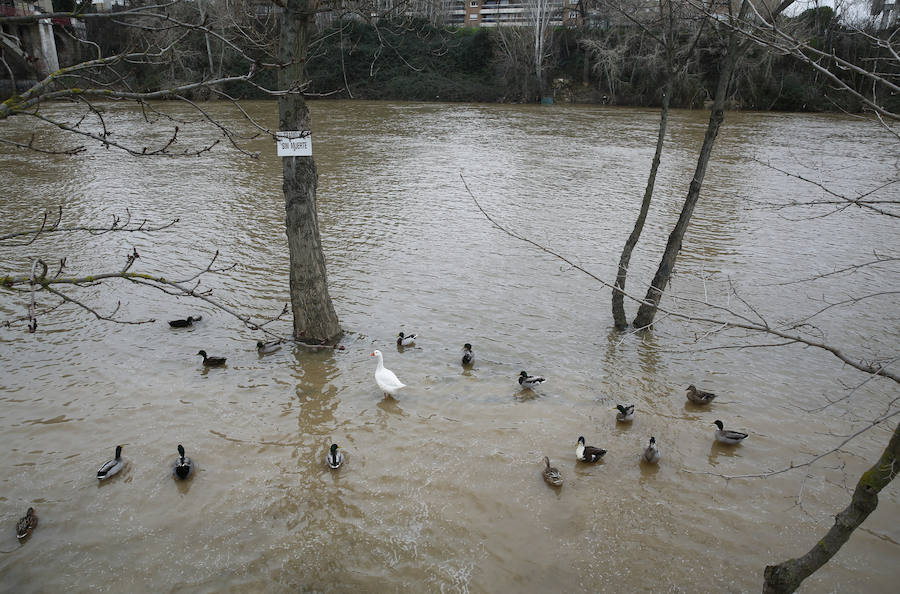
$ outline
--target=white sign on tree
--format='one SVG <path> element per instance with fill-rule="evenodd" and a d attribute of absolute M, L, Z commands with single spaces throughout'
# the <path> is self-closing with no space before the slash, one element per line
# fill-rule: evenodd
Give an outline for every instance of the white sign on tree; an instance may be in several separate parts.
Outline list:
<path fill-rule="evenodd" d="M 312 152 L 310 131 L 280 131 L 276 133 L 277 145 L 277 155 L 281 157 L 308 156 L 312 156 Z"/>

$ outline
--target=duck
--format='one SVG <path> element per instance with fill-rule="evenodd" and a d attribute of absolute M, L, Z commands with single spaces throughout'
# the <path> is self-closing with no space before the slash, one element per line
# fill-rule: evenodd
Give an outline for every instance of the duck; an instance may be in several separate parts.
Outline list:
<path fill-rule="evenodd" d="M 606 450 L 592 446 L 585 446 L 585 438 L 581 435 L 577 441 L 576 449 L 575 451 L 577 460 L 582 462 L 593 463 L 598 462 L 607 452 Z"/>
<path fill-rule="evenodd" d="M 699 390 L 692 384 L 687 389 L 687 399 L 692 403 L 701 405 L 710 403 L 716 396 L 716 394 Z"/>
<path fill-rule="evenodd" d="M 29 507 L 25 516 L 18 520 L 16 527 L 16 532 L 18 540 L 23 540 L 29 537 L 37 525 L 38 523 L 38 518 L 35 514 L 34 507 Z"/>
<path fill-rule="evenodd" d="M 749 434 L 731 430 L 725 430 L 722 421 L 718 420 L 714 421 L 714 423 L 718 428 L 715 434 L 715 438 L 718 442 L 731 445 L 739 443 L 748 437 Z"/>
<path fill-rule="evenodd" d="M 260 355 L 272 353 L 277 351 L 282 348 L 283 339 L 277 339 L 279 340 L 269 341 L 270 342 L 257 341 L 256 346 L 257 350 Z"/>
<path fill-rule="evenodd" d="M 172 320 L 168 322 L 171 328 L 179 328 L 188 327 L 192 326 L 194 322 L 202 321 L 202 316 L 198 316 L 196 317 L 189 316 L 185 319 L 180 319 Z"/>
<path fill-rule="evenodd" d="M 407 386 L 402 383 L 392 371 L 384 367 L 383 362 L 383 356 L 380 350 L 375 350 L 370 355 L 376 357 L 377 363 L 376 369 L 374 375 L 377 385 L 383 390 L 385 398 L 389 395 L 393 396 L 397 391 Z"/>
<path fill-rule="evenodd" d="M 657 444 L 656 443 L 655 437 L 651 436 L 647 448 L 644 449 L 642 456 L 643 460 L 651 464 L 655 464 L 659 462 L 661 455 Z"/>
<path fill-rule="evenodd" d="M 191 473 L 193 469 L 193 464 L 190 458 L 186 457 L 184 448 L 180 443 L 177 447 L 179 457 L 174 460 L 174 472 L 176 477 L 183 480 L 187 478 Z"/>
<path fill-rule="evenodd" d="M 404 333 L 400 331 L 396 342 L 397 346 L 405 347 L 414 345 L 416 340 L 417 336 L 416 334 L 404 335 Z"/>
<path fill-rule="evenodd" d="M 461 362 L 463 366 L 468 366 L 473 364 L 474 360 L 474 355 L 472 351 L 472 345 L 469 343 L 465 343 L 463 347 L 463 353 L 462 357 Z"/>
<path fill-rule="evenodd" d="M 633 421 L 634 417 L 634 413 L 635 405 L 624 405 L 618 404 L 614 410 L 620 411 L 616 415 L 616 420 L 619 422 L 629 422 Z"/>
<path fill-rule="evenodd" d="M 545 456 L 543 460 L 546 466 L 542 472 L 543 479 L 550 485 L 556 487 L 562 486 L 563 482 L 560 472 L 557 468 L 550 466 L 550 462 L 549 458 Z"/>
<path fill-rule="evenodd" d="M 97 474 L 98 480 L 104 480 L 118 473 L 124 467 L 124 462 L 121 457 L 121 453 L 124 446 L 118 445 L 115 452 L 115 458 L 107 461 L 98 469 Z"/>
<path fill-rule="evenodd" d="M 518 382 L 521 387 L 533 389 L 536 386 L 546 381 L 544 377 L 540 376 L 536 376 L 528 375 L 526 371 L 521 371 L 518 378 Z"/>
<path fill-rule="evenodd" d="M 222 366 L 226 363 L 226 357 L 208 357 L 205 350 L 199 350 L 197 354 L 203 356 L 203 365 L 207 367 Z"/>
<path fill-rule="evenodd" d="M 326 456 L 326 462 L 328 466 L 332 469 L 337 469 L 343 464 L 344 460 L 344 456 L 340 448 L 337 444 L 332 444 L 329 452 Z"/>

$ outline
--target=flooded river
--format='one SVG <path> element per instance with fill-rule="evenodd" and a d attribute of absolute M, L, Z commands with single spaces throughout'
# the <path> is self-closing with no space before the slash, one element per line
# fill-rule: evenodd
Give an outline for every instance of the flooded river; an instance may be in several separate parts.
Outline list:
<path fill-rule="evenodd" d="M 21 323 L 0 330 L 0 590 L 11 592 L 341 592 L 740 592 L 760 590 L 764 565 L 804 553 L 826 532 L 859 476 L 885 447 L 897 417 L 811 467 L 764 479 L 724 480 L 714 474 L 760 473 L 805 461 L 886 412 L 898 389 L 887 381 L 869 381 L 842 402 L 813 413 L 867 378 L 824 352 L 793 346 L 739 349 L 713 348 L 749 342 L 741 333 L 719 333 L 662 315 L 653 333 L 624 334 L 613 331 L 608 289 L 573 268 L 496 229 L 474 206 L 460 173 L 484 208 L 509 229 L 555 250 L 601 278 L 613 280 L 619 253 L 636 216 L 656 138 L 657 112 L 612 107 L 314 102 L 313 148 L 320 171 L 318 204 L 332 295 L 345 332 L 343 352 L 312 352 L 292 347 L 261 357 L 253 347 L 260 334 L 204 303 L 117 281 L 72 292 L 101 313 L 157 322 L 135 326 L 103 322 L 70 305 L 40 317 L 35 335 Z M 896 178 L 896 140 L 865 121 L 832 115 L 729 113 L 664 306 L 686 312 L 709 312 L 691 298 L 737 307 L 728 282 L 772 324 L 802 318 L 837 300 L 897 289 L 897 265 L 879 265 L 806 283 L 784 284 L 898 252 L 894 220 L 853 209 L 819 219 L 827 207 L 773 210 L 769 204 L 823 199 L 820 188 L 765 166 L 765 161 L 853 196 Z M 141 254 L 134 270 L 190 278 L 219 250 L 218 263 L 237 267 L 203 281 L 215 298 L 243 313 L 273 318 L 289 300 L 280 163 L 271 139 L 250 141 L 256 160 L 221 145 L 197 158 L 143 160 L 93 146 L 78 156 L 49 156 L 1 149 L 0 234 L 39 226 L 42 211 L 62 205 L 64 225 L 109 224 L 114 214 L 175 225 L 158 233 L 53 234 L 24 247 L 0 246 L 1 273 L 25 274 L 36 256 L 53 263 L 66 256 L 69 273 L 92 274 L 121 269 L 133 247 Z M 895 483 L 882 492 L 878 509 L 836 557 L 806 584 L 806 592 L 893 592 L 900 577 L 900 497 Z M 632 262 L 628 289 L 642 296 L 687 189 L 706 124 L 704 112 L 674 112 L 651 216 Z M 829 309 L 814 320 L 823 339 L 862 359 L 894 355 L 900 333 L 896 295 Z M 106 115 L 119 140 L 150 146 L 165 141 L 172 126 L 154 132 L 124 106 L 110 106 Z M 373 379 L 375 348 L 408 387 L 386 402 Z M 195 149 L 222 136 L 201 124 L 182 125 L 178 146 Z M 170 468 L 180 442 L 198 466 L 190 482 L 173 482 Z M 715 419 L 751 435 L 734 449 L 713 445 Z M 574 450 L 578 436 L 609 451 L 600 465 L 576 464 Z M 124 443 L 125 470 L 99 486 L 94 472 Z M 1 293 L 0 321 L 25 315 L 29 295 Z M 17 544 L 13 525 L 33 505 L 41 522 L 25 545 Z M 707 410 L 686 404 L 685 388 L 691 383 L 720 395 Z M 561 470 L 566 484 L 556 491 L 540 479 L 545 454 Z M 515 378 L 522 369 L 548 378 L 535 394 L 520 391 Z M 655 436 L 663 454 L 658 468 L 638 464 L 649 436 Z M 330 443 L 341 443 L 348 461 L 335 473 L 322 463 Z M 0 122 L 0 133 L 29 141 L 30 121 Z M 275 104 L 259 102 L 247 107 L 264 125 L 275 126 Z M 229 358 L 226 368 L 203 370 L 198 349 Z M 165 320 L 199 314 L 204 318 L 191 329 L 171 330 Z M 615 404 L 636 404 L 634 423 L 616 424 Z M 477 363 L 467 371 L 458 362 L 463 343 L 473 343 Z M 398 332 L 418 333 L 417 345 L 399 352 L 394 342 Z M 73 141 L 40 129 L 36 138 L 62 147 Z M 212 105 L 228 121 L 238 120 L 225 105 Z M 289 320 L 270 325 L 288 335 Z"/>

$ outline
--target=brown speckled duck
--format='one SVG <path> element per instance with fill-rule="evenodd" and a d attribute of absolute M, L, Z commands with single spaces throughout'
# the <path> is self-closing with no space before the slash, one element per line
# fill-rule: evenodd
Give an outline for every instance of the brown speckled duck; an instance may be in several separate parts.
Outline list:
<path fill-rule="evenodd" d="M 29 507 L 25 516 L 18 520 L 16 527 L 16 532 L 18 540 L 23 540 L 29 537 L 38 523 L 38 518 L 35 514 L 33 507 Z"/>

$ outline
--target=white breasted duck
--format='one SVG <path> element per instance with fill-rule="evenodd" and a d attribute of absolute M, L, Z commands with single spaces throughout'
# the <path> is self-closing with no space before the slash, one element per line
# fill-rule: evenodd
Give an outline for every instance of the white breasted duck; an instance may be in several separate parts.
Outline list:
<path fill-rule="evenodd" d="M 651 436 L 649 441 L 649 445 L 644 450 L 642 456 L 643 460 L 651 464 L 655 464 L 659 462 L 661 455 L 657 444 L 655 438 Z"/>
<path fill-rule="evenodd" d="M 530 375 L 525 371 L 521 371 L 518 378 L 518 382 L 521 387 L 533 389 L 535 387 L 546 381 L 544 377 L 540 376 L 536 376 Z"/>
<path fill-rule="evenodd" d="M 203 365 L 207 367 L 214 367 L 223 366 L 226 361 L 226 357 L 212 357 L 208 356 L 205 350 L 200 350 L 197 354 L 203 356 Z"/>
<path fill-rule="evenodd" d="M 687 389 L 687 399 L 692 403 L 701 405 L 710 403 L 716 396 L 716 394 L 699 390 L 692 384 Z"/>
<path fill-rule="evenodd" d="M 619 411 L 616 415 L 616 420 L 619 422 L 630 422 L 634 420 L 634 415 L 635 405 L 624 405 L 618 404 L 615 409 Z"/>
<path fill-rule="evenodd" d="M 256 346 L 257 350 L 260 355 L 272 353 L 277 351 L 282 348 L 283 340 L 279 338 L 278 340 L 270 341 L 269 342 L 257 341 Z"/>
<path fill-rule="evenodd" d="M 749 434 L 731 430 L 725 430 L 722 421 L 717 420 L 713 422 L 717 426 L 717 430 L 715 433 L 715 438 L 718 442 L 726 444 L 737 444 L 747 438 Z"/>
<path fill-rule="evenodd" d="M 383 392 L 385 397 L 389 395 L 393 396 L 400 389 L 406 387 L 391 370 L 384 367 L 383 360 L 383 356 L 380 350 L 375 350 L 370 355 L 376 357 L 377 363 L 374 375 L 376 383 Z"/>
<path fill-rule="evenodd" d="M 18 520 L 16 527 L 16 535 L 19 540 L 23 540 L 29 537 L 38 523 L 38 518 L 35 514 L 33 507 L 29 507 L 25 516 Z"/>
<path fill-rule="evenodd" d="M 97 470 L 97 478 L 102 481 L 118 473 L 124 467 L 124 462 L 120 455 L 124 446 L 118 445 L 115 452 L 115 458 L 107 461 Z"/>
<path fill-rule="evenodd" d="M 329 452 L 326 457 L 326 464 L 332 469 L 338 469 L 344 462 L 344 455 L 340 448 L 337 444 L 332 444 Z"/>
<path fill-rule="evenodd" d="M 546 455 L 543 459 L 546 465 L 542 472 L 543 479 L 550 485 L 556 487 L 562 486 L 563 480 L 559 470 L 556 468 L 551 466 L 549 459 Z"/>
<path fill-rule="evenodd" d="M 593 463 L 597 462 L 608 452 L 601 448 L 585 445 L 585 438 L 581 435 L 577 441 L 576 449 L 575 451 L 577 460 L 582 462 Z"/>
<path fill-rule="evenodd" d="M 472 345 L 469 343 L 465 343 L 463 347 L 463 353 L 462 357 L 461 362 L 463 366 L 471 366 L 474 362 L 474 354 L 472 350 Z"/>
<path fill-rule="evenodd" d="M 176 477 L 183 480 L 187 478 L 191 473 L 193 469 L 193 464 L 190 458 L 185 456 L 185 451 L 183 446 L 180 443 L 177 447 L 179 456 L 175 460 L 173 469 Z"/>
<path fill-rule="evenodd" d="M 416 340 L 417 336 L 416 334 L 404 335 L 404 333 L 400 331 L 396 342 L 397 346 L 405 347 L 414 345 Z"/>
<path fill-rule="evenodd" d="M 199 315 L 196 317 L 189 316 L 185 319 L 178 319 L 169 321 L 168 324 L 173 328 L 179 328 L 188 327 L 192 326 L 194 322 L 202 321 L 202 316 Z"/>

